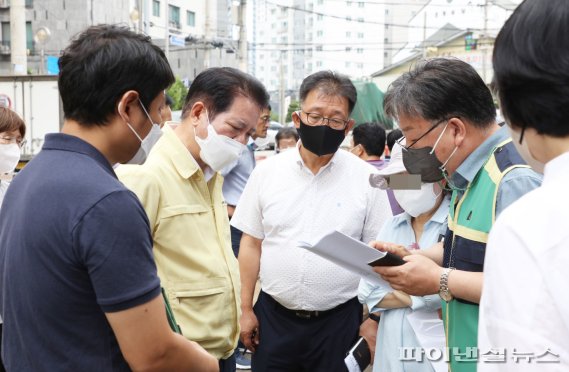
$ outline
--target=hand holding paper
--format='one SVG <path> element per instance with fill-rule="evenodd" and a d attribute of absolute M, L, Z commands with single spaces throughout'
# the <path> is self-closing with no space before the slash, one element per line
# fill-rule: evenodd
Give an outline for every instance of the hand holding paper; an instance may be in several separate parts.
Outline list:
<path fill-rule="evenodd" d="M 306 249 L 340 266 L 361 276 L 366 280 L 372 283 L 390 288 L 389 284 L 373 271 L 372 264 L 375 266 L 385 266 L 400 265 L 404 263 L 399 257 L 373 248 L 349 236 L 337 231 L 334 231 L 325 235 L 315 243 L 299 242 L 299 247 Z"/>
<path fill-rule="evenodd" d="M 372 247 L 376 249 L 384 252 L 388 252 L 402 258 L 412 253 L 404 246 L 393 243 L 377 241 L 373 241 L 368 244 Z"/>

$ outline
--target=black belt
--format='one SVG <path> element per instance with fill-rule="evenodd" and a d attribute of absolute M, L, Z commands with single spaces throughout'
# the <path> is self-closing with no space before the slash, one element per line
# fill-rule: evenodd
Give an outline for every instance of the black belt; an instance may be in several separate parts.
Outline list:
<path fill-rule="evenodd" d="M 359 304 L 357 297 L 355 297 L 331 309 L 321 311 L 297 310 L 287 308 L 282 305 L 269 295 L 264 292 L 261 292 L 260 296 L 262 296 L 266 299 L 268 303 L 272 304 L 276 310 L 285 315 L 308 320 L 313 319 L 323 318 L 341 310 L 347 307 L 351 304 L 355 303 Z"/>

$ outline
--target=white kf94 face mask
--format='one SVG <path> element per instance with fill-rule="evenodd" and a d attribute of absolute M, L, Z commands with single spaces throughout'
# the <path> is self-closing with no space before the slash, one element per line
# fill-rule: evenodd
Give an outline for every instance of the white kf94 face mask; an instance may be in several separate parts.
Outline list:
<path fill-rule="evenodd" d="M 147 117 L 152 124 L 152 128 L 151 129 L 147 136 L 143 139 L 139 136 L 132 126 L 127 122 L 127 124 L 131 130 L 140 141 L 141 145 L 139 149 L 132 159 L 127 162 L 127 164 L 143 164 L 147 158 L 149 153 L 152 148 L 161 137 L 163 133 L 158 123 L 154 123 L 148 112 L 140 100 L 139 101 L 141 106 Z"/>
<path fill-rule="evenodd" d="M 245 149 L 245 145 L 233 139 L 223 135 L 219 135 L 209 121 L 209 117 L 206 110 L 206 116 L 208 125 L 207 129 L 208 133 L 206 138 L 203 139 L 195 135 L 195 139 L 200 148 L 200 158 L 212 169 L 217 172 L 221 171 L 225 167 L 236 161 Z"/>
<path fill-rule="evenodd" d="M 16 167 L 20 159 L 21 150 L 17 143 L 11 143 L 9 144 L 0 144 L 0 174 L 8 173 L 13 171 Z"/>
<path fill-rule="evenodd" d="M 413 217 L 416 217 L 433 209 L 441 192 L 437 194 L 435 192 L 435 183 L 423 183 L 420 190 L 393 190 L 395 198 L 403 210 Z"/>

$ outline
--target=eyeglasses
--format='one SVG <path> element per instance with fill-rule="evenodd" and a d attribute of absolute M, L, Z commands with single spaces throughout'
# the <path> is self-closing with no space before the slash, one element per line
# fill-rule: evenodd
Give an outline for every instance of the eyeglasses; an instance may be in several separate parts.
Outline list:
<path fill-rule="evenodd" d="M 410 144 L 406 146 L 405 146 L 401 143 L 407 138 L 403 136 L 396 141 L 399 146 L 404 150 L 406 150 L 410 148 L 416 144 L 419 141 L 426 136 L 437 127 L 442 123 L 449 120 L 450 119 L 444 119 L 437 122 L 423 134 L 417 139 Z"/>
<path fill-rule="evenodd" d="M 26 143 L 26 139 L 23 139 L 15 137 L 6 137 L 0 136 L 0 144 L 10 144 L 14 143 L 18 145 L 21 149 Z"/>
<path fill-rule="evenodd" d="M 316 113 L 309 113 L 302 111 L 306 116 L 306 124 L 313 126 L 326 125 L 325 122 L 326 121 L 328 126 L 333 129 L 338 130 L 342 130 L 346 128 L 350 120 L 345 120 L 334 118 L 327 118 L 323 116 Z"/>

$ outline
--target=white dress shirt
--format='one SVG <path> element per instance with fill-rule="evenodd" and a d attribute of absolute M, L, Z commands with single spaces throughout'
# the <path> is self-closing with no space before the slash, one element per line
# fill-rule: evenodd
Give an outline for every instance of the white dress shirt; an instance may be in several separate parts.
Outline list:
<path fill-rule="evenodd" d="M 263 240 L 260 267 L 260 278 L 262 290 L 270 295 L 283 306 L 297 310 L 328 310 L 356 296 L 360 277 L 298 246 L 299 241 L 314 242 L 328 232 L 337 230 L 366 243 L 374 239 L 384 223 L 392 214 L 385 191 L 370 187 L 368 179 L 371 172 L 375 172 L 375 168 L 355 156 L 343 150 L 338 150 L 329 163 L 315 175 L 303 164 L 298 148 L 274 156 L 258 164 L 250 177 L 231 221 L 233 226 L 254 237 Z"/>
<path fill-rule="evenodd" d="M 569 153 L 565 153 L 546 164 L 542 186 L 528 193 L 504 211 L 497 220 L 490 234 L 486 252 L 483 291 L 480 306 L 479 333 L 479 354 L 487 353 L 490 348 L 502 349 L 505 354 L 506 363 L 488 363 L 483 355 L 479 356 L 478 371 L 569 371 L 569 184 Z M 554 363 L 543 363 L 547 360 Z"/>

